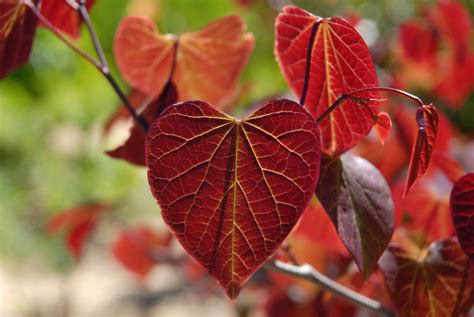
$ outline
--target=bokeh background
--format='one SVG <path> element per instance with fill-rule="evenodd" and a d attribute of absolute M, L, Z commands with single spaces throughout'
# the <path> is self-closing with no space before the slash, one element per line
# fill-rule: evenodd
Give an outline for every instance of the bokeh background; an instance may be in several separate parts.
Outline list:
<path fill-rule="evenodd" d="M 109 145 L 103 133 L 105 123 L 119 105 L 118 98 L 101 74 L 74 53 L 45 29 L 38 29 L 30 63 L 0 82 L 0 317 L 44 316 L 119 316 L 243 316 L 247 313 L 245 291 L 238 303 L 232 303 L 220 294 L 204 297 L 183 290 L 189 287 L 172 266 L 158 266 L 146 281 L 139 281 L 117 263 L 110 254 L 109 246 L 121 228 L 135 224 L 146 223 L 164 231 L 159 210 L 150 193 L 144 170 L 104 155 Z M 200 29 L 210 21 L 229 13 L 237 13 L 245 19 L 256 40 L 255 49 L 243 74 L 235 113 L 241 113 L 247 105 L 259 100 L 289 93 L 273 54 L 275 17 L 283 5 L 293 3 L 322 16 L 357 16 L 362 20 L 357 26 L 372 50 L 382 84 L 392 84 L 391 74 L 398 65 L 391 51 L 396 49 L 398 26 L 404 21 L 419 14 L 423 7 L 436 3 L 430 0 L 374 0 L 370 1 L 306 0 L 296 1 L 266 0 L 97 0 L 91 15 L 114 74 L 121 78 L 114 64 L 112 49 L 114 34 L 121 19 L 128 14 L 143 12 L 154 17 L 161 32 L 178 34 L 186 31 Z M 92 236 L 81 259 L 75 259 L 64 245 L 64 236 L 47 233 L 46 226 L 51 217 L 71 207 L 91 202 L 101 202 L 114 206 Z M 461 131 L 471 135 L 474 130 L 474 95 L 471 91 L 456 112 L 442 101 L 419 87 L 413 87 L 414 92 L 440 106 Z M 77 44 L 85 50 L 93 53 L 92 43 L 85 32 Z M 474 1 L 465 0 L 461 2 L 473 13 Z M 149 292 L 159 292 L 159 300 L 150 299 Z M 121 80 L 120 85 L 128 91 L 127 85 Z"/>

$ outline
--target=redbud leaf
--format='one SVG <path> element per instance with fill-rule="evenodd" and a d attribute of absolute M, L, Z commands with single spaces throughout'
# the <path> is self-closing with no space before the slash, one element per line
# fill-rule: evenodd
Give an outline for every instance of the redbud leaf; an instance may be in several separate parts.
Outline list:
<path fill-rule="evenodd" d="M 174 235 L 185 249 L 222 285 L 230 298 L 235 298 L 246 281 L 277 249 L 296 224 L 313 193 L 318 179 L 320 163 L 320 136 L 317 124 L 305 109 L 293 101 L 281 99 L 267 102 L 250 115 L 242 119 L 236 119 L 227 115 L 208 103 L 197 101 L 189 101 L 168 107 L 152 124 L 146 143 L 146 157 L 150 187 L 161 208 L 162 216 Z"/>
<path fill-rule="evenodd" d="M 310 38 L 314 36 L 311 59 L 309 66 L 309 78 L 305 105 L 316 119 L 341 95 L 350 93 L 361 88 L 378 86 L 378 81 L 372 59 L 367 45 L 351 24 L 340 18 L 320 18 L 298 7 L 288 6 L 283 8 L 283 12 L 278 16 L 275 27 L 276 36 L 275 45 L 275 52 L 277 60 L 287 82 L 296 95 L 301 98 L 305 89 L 304 84 L 307 71 L 307 61 Z M 372 92 L 364 92 L 356 96 L 365 99 L 372 99 L 367 102 L 368 107 L 363 107 L 355 100 L 349 98 L 326 119 L 321 122 L 320 127 L 322 133 L 323 149 L 327 152 L 336 155 L 344 152 L 356 145 L 370 131 L 374 124 L 372 114 L 377 113 L 378 105 L 375 100 L 379 94 Z"/>
<path fill-rule="evenodd" d="M 30 9 L 20 1 L 10 0 L 0 0 L 0 79 L 6 77 L 10 72 L 26 63 L 28 61 L 37 25 L 37 20 L 35 15 Z"/>
<path fill-rule="evenodd" d="M 351 155 L 345 154 L 340 159 L 324 155 L 321 164 L 321 172 L 316 192 L 318 198 L 331 219 L 342 241 L 351 254 L 359 269 L 367 278 L 375 268 L 378 260 L 388 244 L 392 235 L 394 227 L 394 209 L 390 190 L 385 180 L 378 170 L 365 159 Z"/>
<path fill-rule="evenodd" d="M 384 275 L 385 283 L 390 294 L 394 305 L 401 317 L 434 316 L 446 317 L 457 316 L 467 316 L 474 302 L 474 269 L 454 238 L 433 242 L 427 250 L 423 250 L 417 254 L 411 254 L 396 246 L 389 247 L 380 260 L 379 265 Z"/>
<path fill-rule="evenodd" d="M 81 19 L 79 12 L 73 8 L 64 0 L 42 0 L 40 10 L 41 13 L 52 25 L 58 29 L 74 38 L 78 38 L 80 34 L 79 31 L 80 31 Z M 95 2 L 95 0 L 87 0 L 85 3 L 86 8 L 90 9 Z M 42 26 L 41 22 L 39 26 Z"/>
<path fill-rule="evenodd" d="M 381 143 L 384 144 L 389 134 L 392 123 L 389 115 L 385 112 L 381 112 L 377 114 L 376 119 L 375 126 L 377 134 Z"/>
<path fill-rule="evenodd" d="M 211 103 L 220 103 L 231 97 L 236 87 L 238 78 L 253 48 L 254 42 L 253 36 L 249 33 L 245 33 L 246 26 L 243 20 L 235 15 L 230 15 L 212 22 L 200 31 L 184 33 L 179 36 L 160 34 L 152 21 L 145 17 L 128 16 L 121 22 L 114 41 L 114 53 L 121 72 L 127 81 L 134 87 L 151 96 L 156 96 L 160 94 L 170 76 L 178 92 L 179 100 L 194 99 L 204 100 Z M 172 75 L 173 62 L 177 65 Z"/>
<path fill-rule="evenodd" d="M 468 173 L 462 177 L 455 183 L 451 193 L 450 201 L 450 205 L 452 220 L 461 246 L 465 253 L 474 261 L 474 173 Z"/>
<path fill-rule="evenodd" d="M 417 110 L 416 115 L 416 122 L 418 126 L 418 131 L 416 140 L 413 146 L 410 161 L 404 194 L 405 197 L 417 178 L 422 176 L 427 170 L 433 149 L 437 134 L 438 124 L 438 116 L 436 108 L 431 105 L 424 105 Z"/>

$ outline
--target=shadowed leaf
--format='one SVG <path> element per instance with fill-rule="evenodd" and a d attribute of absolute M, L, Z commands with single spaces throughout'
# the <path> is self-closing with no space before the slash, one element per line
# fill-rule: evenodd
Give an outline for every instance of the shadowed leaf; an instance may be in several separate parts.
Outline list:
<path fill-rule="evenodd" d="M 456 240 L 452 238 L 432 243 L 428 249 L 415 254 L 406 253 L 402 248 L 393 246 L 386 251 L 380 260 L 379 264 L 384 276 L 386 286 L 391 296 L 394 305 L 401 317 L 414 317 L 437 316 L 441 317 L 462 316 L 468 316 L 473 303 L 474 287 L 474 269 L 469 260 L 462 251 Z"/>
<path fill-rule="evenodd" d="M 460 243 L 465 253 L 474 261 L 474 173 L 468 173 L 456 182 L 451 193 L 450 205 L 452 220 Z"/>
<path fill-rule="evenodd" d="M 305 104 L 315 118 L 319 117 L 340 95 L 350 93 L 355 90 L 362 88 L 378 86 L 378 81 L 370 53 L 366 44 L 351 24 L 339 18 L 320 18 L 298 7 L 286 6 L 278 17 L 275 26 L 276 31 L 275 50 L 276 58 L 288 83 L 297 96 L 301 97 L 304 93 L 305 78 L 309 69 L 309 81 Z M 377 113 L 378 106 L 376 101 L 368 101 L 368 108 L 363 107 L 354 100 L 349 98 L 326 119 L 322 121 L 320 126 L 324 150 L 335 155 L 339 154 L 353 147 L 370 131 L 374 124 L 372 114 Z M 308 46 L 313 33 L 314 39 L 311 49 L 312 54 L 308 70 L 307 65 Z M 356 95 L 364 99 L 377 98 L 377 93 L 367 92 Z"/>
<path fill-rule="evenodd" d="M 412 150 L 406 184 L 404 194 L 405 197 L 406 195 L 416 180 L 424 174 L 427 169 L 433 149 L 437 134 L 438 124 L 438 115 L 435 107 L 431 105 L 424 105 L 417 110 L 416 115 L 416 122 L 418 126 L 418 133 L 414 144 Z"/>
<path fill-rule="evenodd" d="M 0 0 L 0 79 L 6 77 L 10 72 L 26 63 L 28 61 L 37 25 L 37 19 L 32 11 L 19 1 L 11 0 Z"/>
<path fill-rule="evenodd" d="M 194 99 L 204 100 L 211 103 L 221 103 L 232 96 L 236 87 L 238 78 L 253 48 L 254 42 L 253 36 L 249 33 L 245 33 L 245 24 L 241 18 L 235 15 L 230 15 L 212 22 L 201 31 L 185 33 L 178 37 L 160 34 L 152 21 L 144 17 L 128 17 L 123 20 L 117 32 L 114 43 L 114 52 L 121 72 L 127 81 L 134 87 L 151 96 L 157 96 L 162 90 L 170 75 L 178 92 L 179 100 Z M 173 62 L 177 63 L 175 71 L 171 75 Z"/>
<path fill-rule="evenodd" d="M 331 219 L 338 232 L 339 236 L 353 257 L 358 267 L 365 277 L 369 276 L 376 266 L 378 259 L 385 249 L 391 237 L 394 226 L 394 210 L 390 190 L 384 178 L 374 166 L 362 158 L 346 154 L 339 159 L 324 155 L 321 164 L 321 172 L 316 192 L 321 203 Z"/>
<path fill-rule="evenodd" d="M 146 156 L 150 188 L 161 208 L 163 218 L 182 245 L 224 287 L 229 297 L 235 298 L 246 281 L 277 249 L 296 224 L 313 193 L 319 174 L 320 154 L 320 136 L 318 126 L 307 112 L 295 102 L 282 99 L 267 102 L 246 118 L 238 120 L 227 115 L 206 103 L 198 101 L 189 101 L 169 107 L 153 122 L 146 143 Z"/>

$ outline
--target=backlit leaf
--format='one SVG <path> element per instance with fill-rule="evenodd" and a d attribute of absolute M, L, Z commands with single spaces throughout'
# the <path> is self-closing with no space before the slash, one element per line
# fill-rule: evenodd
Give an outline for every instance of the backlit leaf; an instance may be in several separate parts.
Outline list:
<path fill-rule="evenodd" d="M 114 44 L 114 52 L 121 72 L 127 81 L 134 87 L 151 96 L 159 95 L 168 79 L 172 75 L 172 80 L 178 92 L 179 100 L 196 99 L 204 100 L 211 103 L 221 103 L 232 96 L 236 87 L 238 78 L 253 48 L 254 42 L 253 35 L 244 32 L 246 27 L 243 20 L 235 15 L 230 15 L 212 22 L 201 31 L 185 33 L 178 37 L 160 34 L 152 21 L 144 17 L 128 17 L 123 20 L 117 32 Z M 173 62 L 177 64 L 175 70 L 171 75 Z"/>
<path fill-rule="evenodd" d="M 402 248 L 393 246 L 389 248 L 380 260 L 379 264 L 384 276 L 386 286 L 391 296 L 393 304 L 401 317 L 416 317 L 435 316 L 440 317 L 467 316 L 474 302 L 474 268 L 455 240 L 452 238 L 432 243 L 428 249 L 415 254 L 406 253 Z"/>
<path fill-rule="evenodd" d="M 53 25 L 58 29 L 75 38 L 78 38 L 80 34 L 79 31 L 81 23 L 81 18 L 79 12 L 71 7 L 65 0 L 42 0 L 40 10 L 41 14 Z M 89 9 L 91 8 L 95 1 L 96 0 L 86 0 L 85 6 Z"/>
<path fill-rule="evenodd" d="M 454 226 L 460 243 L 465 253 L 474 261 L 474 173 L 468 173 L 456 182 L 451 193 L 450 204 L 451 214 Z"/>
<path fill-rule="evenodd" d="M 146 156 L 148 171 L 148 178 L 152 193 L 159 203 L 163 217 L 173 233 L 186 250 L 218 280 L 231 298 L 235 298 L 246 281 L 277 249 L 296 224 L 314 191 L 319 174 L 320 156 L 320 136 L 318 127 L 313 118 L 298 103 L 281 99 L 267 102 L 246 118 L 236 119 L 225 114 L 209 104 L 198 101 L 190 101 L 174 105 L 168 108 L 155 120 L 150 129 L 146 143 Z"/>
<path fill-rule="evenodd" d="M 144 226 L 143 226 L 122 231 L 117 238 L 113 246 L 112 251 L 115 258 L 127 269 L 137 274 L 141 278 L 145 277 L 155 264 L 157 264 L 157 260 L 153 256 L 153 252 L 160 248 L 167 247 L 170 238 L 161 236 L 156 233 L 151 229 Z"/>
<path fill-rule="evenodd" d="M 306 72 L 308 48 L 312 32 L 315 40 L 311 49 L 312 55 L 309 70 L 309 83 L 305 105 L 316 119 L 342 94 L 346 94 L 361 88 L 378 86 L 378 81 L 368 47 L 352 25 L 340 18 L 320 18 L 298 7 L 286 6 L 278 17 L 276 23 L 276 31 L 275 52 L 277 60 L 289 85 L 299 98 L 303 95 Z M 339 154 L 353 147 L 370 131 L 374 124 L 372 114 L 377 113 L 378 105 L 373 101 L 368 102 L 368 108 L 362 106 L 352 99 L 347 99 L 341 106 L 331 113 L 330 117 L 321 122 L 320 128 L 322 133 L 323 149 L 332 154 Z M 361 98 L 377 98 L 377 94 L 372 92 L 366 92 L 356 95 Z"/>
<path fill-rule="evenodd" d="M 321 172 L 316 192 L 321 203 L 331 219 L 338 232 L 339 236 L 353 257 L 360 270 L 367 278 L 374 269 L 380 256 L 385 249 L 391 237 L 394 226 L 394 210 L 390 190 L 384 178 L 374 166 L 362 158 L 346 154 L 339 159 L 324 155 L 321 164 Z"/>
<path fill-rule="evenodd" d="M 431 105 L 424 105 L 417 110 L 416 115 L 416 122 L 418 126 L 418 132 L 416 140 L 413 146 L 410 161 L 407 179 L 404 194 L 405 197 L 415 180 L 424 174 L 427 169 L 436 138 L 438 126 L 438 116 L 436 108 Z"/>
<path fill-rule="evenodd" d="M 377 134 L 381 143 L 384 144 L 386 139 L 388 136 L 391 126 L 392 128 L 392 123 L 389 115 L 385 112 L 381 112 L 377 114 L 376 119 L 375 126 Z"/>
<path fill-rule="evenodd" d="M 67 236 L 67 245 L 72 254 L 77 258 L 81 256 L 84 243 L 95 228 L 98 220 L 101 215 L 108 207 L 108 206 L 101 204 L 92 204 L 71 208 L 60 213 L 51 219 L 48 223 L 47 228 L 48 232 L 53 234 L 59 231 L 65 231 Z"/>
<path fill-rule="evenodd" d="M 28 61 L 37 25 L 37 20 L 33 12 L 18 0 L 0 0 L 0 79 L 6 77 L 10 72 L 26 63 Z"/>

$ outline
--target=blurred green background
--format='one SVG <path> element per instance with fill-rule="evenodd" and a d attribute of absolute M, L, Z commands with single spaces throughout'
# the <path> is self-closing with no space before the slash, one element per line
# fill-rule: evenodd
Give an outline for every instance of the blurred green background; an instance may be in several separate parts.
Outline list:
<path fill-rule="evenodd" d="M 100 73 L 79 57 L 45 29 L 39 28 L 29 64 L 17 70 L 0 84 L 0 263 L 5 266 L 36 265 L 53 270 L 68 270 L 74 261 L 63 245 L 60 238 L 47 235 L 45 225 L 51 216 L 67 208 L 92 201 L 108 202 L 115 205 L 114 217 L 123 222 L 128 222 L 146 215 L 161 216 L 149 192 L 144 170 L 110 158 L 104 154 L 102 132 L 104 124 L 118 106 L 118 98 Z M 247 6 L 238 5 L 247 1 L 225 0 L 155 0 L 159 10 L 158 26 L 163 33 L 178 33 L 202 28 L 209 21 L 231 12 L 242 15 L 256 39 L 256 46 L 242 77 L 242 83 L 250 87 L 249 94 L 240 101 L 241 106 L 266 97 L 287 93 L 288 89 L 277 66 L 273 53 L 273 33 L 274 19 L 280 7 L 290 1 L 254 0 Z M 387 0 L 360 1 L 309 0 L 292 2 L 319 15 L 332 16 L 355 12 L 377 24 L 381 39 L 391 40 L 400 22 L 414 15 L 420 6 L 435 1 Z M 114 33 L 120 21 L 127 14 L 128 0 L 98 0 L 91 14 L 115 76 L 120 77 L 114 65 L 112 50 Z M 78 45 L 92 54 L 93 50 L 90 39 L 84 33 Z M 464 0 L 465 5 L 473 9 L 474 1 Z M 121 80 L 121 85 L 127 90 L 126 84 Z"/>

